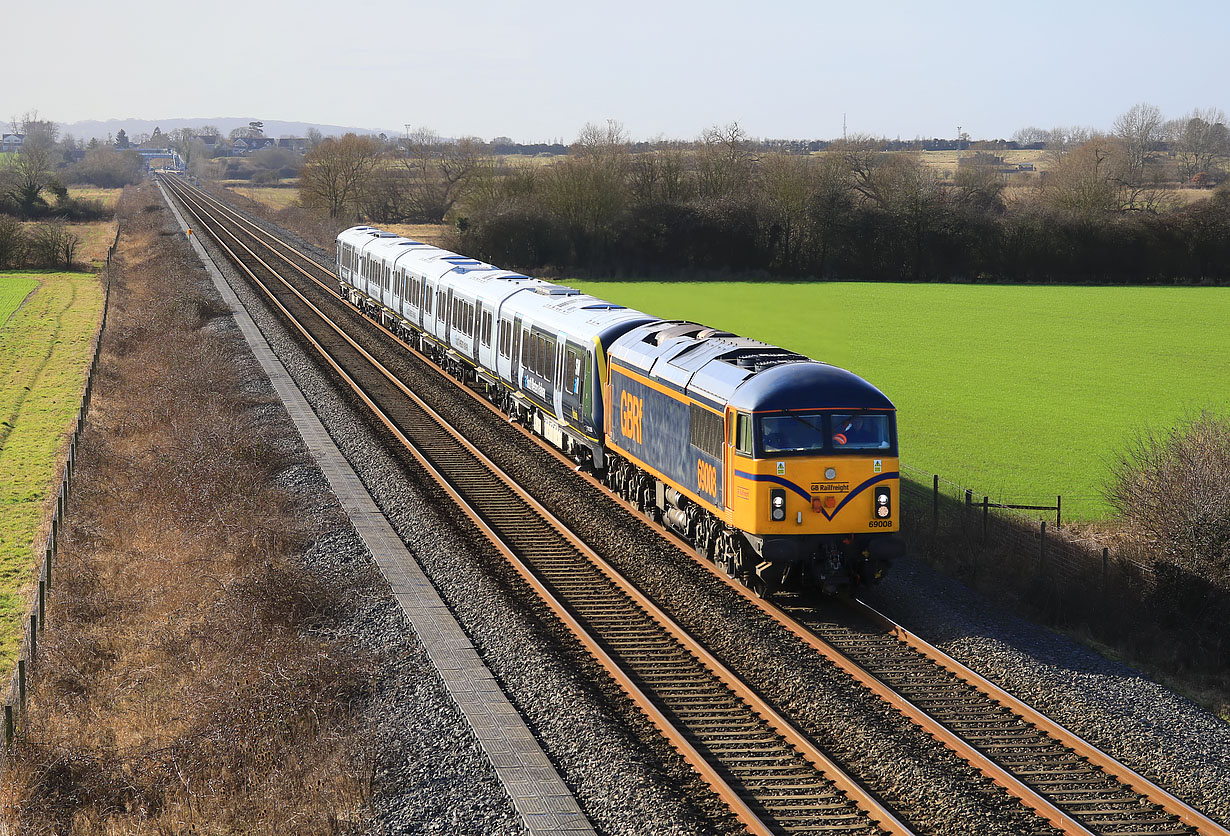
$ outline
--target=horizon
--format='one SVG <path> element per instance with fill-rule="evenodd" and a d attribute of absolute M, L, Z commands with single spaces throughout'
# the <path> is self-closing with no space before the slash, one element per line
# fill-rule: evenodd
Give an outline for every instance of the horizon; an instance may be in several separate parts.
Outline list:
<path fill-rule="evenodd" d="M 634 0 L 615 12 L 548 0 L 515 9 L 486 0 L 460 8 L 405 8 L 388 0 L 361 0 L 347 8 L 354 35 L 340 41 L 337 9 L 275 2 L 248 7 L 241 19 L 174 7 L 161 10 L 158 24 L 119 26 L 114 21 L 140 18 L 146 8 L 124 0 L 104 7 L 52 0 L 52 7 L 21 5 L 10 11 L 11 32 L 31 31 L 50 14 L 61 13 L 66 24 L 56 37 L 56 73 L 30 73 L 0 92 L 0 119 L 34 110 L 57 123 L 137 119 L 110 115 L 163 109 L 181 113 L 247 113 L 264 121 L 311 122 L 401 135 L 406 124 L 448 136 L 508 136 L 524 143 L 573 139 L 586 124 L 619 121 L 634 140 L 694 138 L 709 127 L 736 122 L 751 136 L 761 138 L 835 138 L 847 133 L 902 138 L 1005 138 L 1025 127 L 1080 126 L 1108 130 L 1114 118 L 1141 101 L 1155 104 L 1172 120 L 1199 108 L 1222 107 L 1227 60 L 1199 35 L 1230 24 L 1230 6 L 1183 0 L 1164 10 L 1133 0 L 1113 8 L 1042 0 L 1029 9 L 971 8 L 946 0 L 923 6 L 891 0 L 871 14 L 851 7 L 789 0 L 761 4 L 754 16 L 732 2 L 666 5 Z M 5 56 L 11 66 L 38 67 L 50 59 L 38 39 L 19 39 Z M 106 85 L 82 83 L 99 72 L 99 36 L 107 40 Z M 212 50 L 210 60 L 188 61 L 184 36 Z M 1141 49 L 1169 46 L 1166 61 L 1141 60 Z M 268 33 L 255 47 L 247 34 Z"/>

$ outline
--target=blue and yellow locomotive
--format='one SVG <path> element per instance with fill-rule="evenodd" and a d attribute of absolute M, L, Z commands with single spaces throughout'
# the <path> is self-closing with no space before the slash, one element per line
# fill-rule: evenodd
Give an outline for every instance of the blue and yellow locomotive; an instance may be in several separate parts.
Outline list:
<path fill-rule="evenodd" d="M 897 504 L 899 484 L 894 405 L 879 391 L 856 375 L 773 346 L 689 322 L 666 321 L 556 285 L 370 227 L 354 227 L 337 236 L 337 265 L 342 295 L 455 374 L 485 392 L 491 400 L 604 481 L 641 510 L 683 536 L 730 575 L 764 593 L 786 584 L 813 584 L 832 591 L 878 579 L 886 562 L 899 550 Z"/>
<path fill-rule="evenodd" d="M 614 342 L 609 351 L 607 479 L 611 487 L 693 543 L 698 552 L 713 559 L 726 573 L 765 593 L 783 585 L 815 584 L 831 592 L 878 579 L 887 561 L 900 552 L 898 511 L 899 479 L 894 406 L 878 389 L 851 373 L 780 348 L 693 323 L 661 321 L 634 328 Z"/>

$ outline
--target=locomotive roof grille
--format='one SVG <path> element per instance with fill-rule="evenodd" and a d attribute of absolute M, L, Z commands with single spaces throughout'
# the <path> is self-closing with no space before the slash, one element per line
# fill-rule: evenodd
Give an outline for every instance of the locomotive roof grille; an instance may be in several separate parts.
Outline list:
<path fill-rule="evenodd" d="M 720 357 L 722 361 L 739 367 L 752 369 L 756 371 L 783 364 L 808 361 L 809 358 L 794 352 L 782 350 L 741 349 L 725 354 Z"/>
<path fill-rule="evenodd" d="M 563 286 L 555 285 L 536 287 L 535 292 L 540 295 L 549 296 L 567 296 L 580 295 L 579 291 L 575 289 Z"/>

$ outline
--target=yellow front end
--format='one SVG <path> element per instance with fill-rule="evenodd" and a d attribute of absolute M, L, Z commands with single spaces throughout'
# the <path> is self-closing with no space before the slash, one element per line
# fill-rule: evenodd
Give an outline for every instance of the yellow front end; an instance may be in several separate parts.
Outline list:
<path fill-rule="evenodd" d="M 730 488 L 726 522 L 750 534 L 763 536 L 876 534 L 899 531 L 900 498 L 899 459 L 847 454 L 839 456 L 788 456 L 760 459 L 737 455 L 730 458 L 727 482 Z"/>

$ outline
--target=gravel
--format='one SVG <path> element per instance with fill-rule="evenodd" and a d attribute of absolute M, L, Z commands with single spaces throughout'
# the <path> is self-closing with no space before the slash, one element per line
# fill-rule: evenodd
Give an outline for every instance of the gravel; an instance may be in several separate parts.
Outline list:
<path fill-rule="evenodd" d="M 706 820 L 719 807 L 636 712 L 626 717 L 626 702 L 466 527 L 455 523 L 438 491 L 403 477 L 403 471 L 267 314 L 257 314 L 258 323 L 387 514 L 442 593 L 598 828 L 607 833 L 712 833 L 731 828 L 730 819 Z M 1037 821 L 1008 796 L 891 709 L 858 688 L 706 570 L 687 559 L 561 464 L 526 443 L 515 429 L 456 393 L 450 383 L 423 377 L 409 358 L 392 363 L 417 389 L 504 467 L 526 479 L 542 503 L 568 523 L 757 688 L 922 832 L 938 834 L 1016 834 L 1037 828 Z M 902 559 L 884 584 L 871 591 L 870 601 L 949 652 L 1214 816 L 1227 817 L 1230 780 L 1230 726 L 1136 674 L 1041 629 L 1011 619 L 915 561 Z M 393 780 L 378 789 L 388 800 L 414 793 L 413 782 Z M 251 295 L 229 276 L 246 303 Z M 405 711 L 393 702 L 388 709 L 394 717 Z"/>
<path fill-rule="evenodd" d="M 939 574 L 916 560 L 899 560 L 892 574 L 864 599 L 944 651 L 1199 810 L 1225 824 L 1230 824 L 1230 724 L 1123 664 L 1109 660 L 1072 640 L 1007 613 L 956 581 Z"/>

